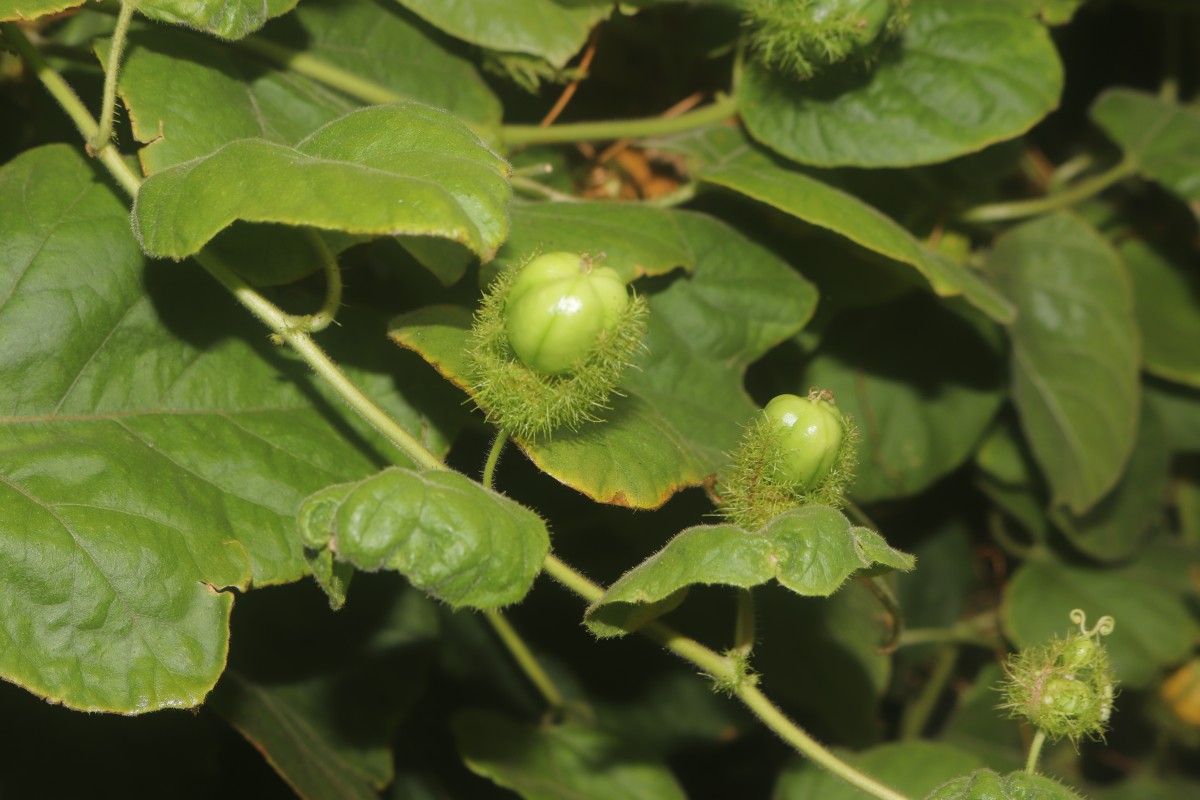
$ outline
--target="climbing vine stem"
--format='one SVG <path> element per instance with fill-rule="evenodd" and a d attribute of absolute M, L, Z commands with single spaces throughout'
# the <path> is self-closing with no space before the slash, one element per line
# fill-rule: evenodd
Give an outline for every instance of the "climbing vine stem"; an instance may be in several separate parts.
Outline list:
<path fill-rule="evenodd" d="M 193 258 L 233 294 L 235 298 L 278 337 L 292 347 L 309 366 L 322 377 L 347 404 L 421 467 L 433 470 L 450 470 L 441 459 L 405 430 L 358 388 L 309 336 L 307 331 L 296 327 L 295 320 L 242 280 L 224 261 L 211 252 L 203 250 Z M 908 800 L 905 796 L 869 777 L 833 754 L 794 723 L 761 692 L 752 680 L 737 680 L 737 668 L 733 660 L 714 651 L 660 623 L 652 622 L 638 631 L 703 670 L 719 684 L 726 685 L 767 726 L 801 753 L 838 777 L 879 800 Z M 0 22 L 0 32 L 74 121 L 86 141 L 92 140 L 99 128 L 76 94 L 44 60 L 16 25 Z M 605 591 L 550 553 L 545 560 L 542 568 L 558 582 L 588 602 L 595 602 Z M 129 195 L 136 196 L 141 180 L 123 158 L 111 147 L 101 152 L 101 160 Z M 710 107 L 708 114 L 719 119 L 732 113 L 736 105 L 727 100 Z"/>

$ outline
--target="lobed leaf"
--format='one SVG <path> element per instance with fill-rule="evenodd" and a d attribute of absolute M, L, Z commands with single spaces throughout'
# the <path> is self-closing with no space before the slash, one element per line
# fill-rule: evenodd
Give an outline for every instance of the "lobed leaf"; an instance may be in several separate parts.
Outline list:
<path fill-rule="evenodd" d="M 969 775 L 956 778 L 939 787 L 928 795 L 924 800 L 1084 800 L 1079 794 L 1050 778 L 1026 772 L 1013 772 L 1003 776 L 992 769 L 978 769 Z"/>
<path fill-rule="evenodd" d="M 1000 347 L 988 327 L 972 323 L 925 296 L 910 295 L 900 301 L 873 308 L 869 314 L 843 313 L 825 330 L 820 347 L 795 380 L 794 389 L 802 393 L 815 386 L 833 392 L 840 410 L 853 416 L 860 431 L 857 476 L 850 488 L 851 495 L 865 503 L 912 495 L 927 488 L 969 459 L 1004 400 L 1004 371 Z M 904 371 L 895 369 L 900 362 L 908 365 Z"/>
<path fill-rule="evenodd" d="M 308 572 L 293 527 L 298 501 L 323 485 L 370 475 L 393 452 L 387 443 L 312 379 L 306 365 L 267 344 L 262 328 L 246 314 L 234 313 L 214 328 L 214 311 L 233 308 L 218 284 L 194 270 L 147 265 L 128 227 L 128 208 L 82 154 L 62 144 L 30 150 L 0 170 L 0 341 L 0 552 L 0 604 L 5 609 L 0 638 L 0 676 L 48 699 L 78 709 L 132 713 L 200 704 L 224 668 L 232 593 L 220 590 L 295 581 Z M 348 311 L 328 343 L 335 356 L 345 352 L 346 337 L 354 339 L 352 379 L 435 452 L 447 449 L 445 403 L 431 395 L 397 393 L 395 352 L 381 362 L 376 348 L 378 320 Z"/>
<path fill-rule="evenodd" d="M 1200 134 L 1200 114 L 1193 110 L 1151 95 L 1127 89 L 1111 89 L 1102 94 L 1090 109 L 1093 120 L 1134 159 L 1140 172 L 1163 185 L 1187 202 L 1200 203 L 1200 160 L 1195 143 Z"/>
<path fill-rule="evenodd" d="M 0 21 L 18 21 L 31 20 L 61 12 L 67 9 L 74 8 L 84 4 L 87 0 L 0 0 Z"/>
<path fill-rule="evenodd" d="M 673 537 L 659 552 L 625 574 L 588 608 L 584 621 L 597 637 L 622 636 L 651 620 L 641 607 L 661 603 L 694 584 L 734 586 L 747 589 L 773 580 L 799 595 L 826 597 L 837 591 L 851 575 L 877 566 L 908 571 L 916 565 L 912 557 L 890 548 L 878 533 L 851 524 L 838 510 L 824 506 L 805 506 L 778 517 L 761 530 L 752 532 L 730 525 L 699 526 L 687 529 Z"/>
<path fill-rule="evenodd" d="M 451 724 L 460 754 L 469 769 L 528 800 L 559 800 L 563 798 L 627 798 L 631 800 L 682 800 L 686 795 L 665 764 L 624 744 L 615 736 L 580 723 L 570 722 L 536 727 L 513 721 L 503 715 L 483 710 L 469 710 L 456 713 Z"/>
<path fill-rule="evenodd" d="M 137 0 L 137 10 L 144 15 L 161 22 L 188 26 L 227 40 L 241 39 L 264 25 L 268 19 L 285 14 L 295 8 L 299 0 Z"/>
<path fill-rule="evenodd" d="M 323 489 L 301 504 L 297 519 L 300 538 L 309 547 L 325 545 L 340 560 L 365 571 L 393 570 L 405 575 L 413 585 L 454 607 L 495 608 L 518 602 L 528 592 L 550 548 L 545 523 L 535 513 L 453 471 L 422 472 L 393 467 L 360 482 Z"/>
<path fill-rule="evenodd" d="M 907 797 L 922 797 L 949 779 L 964 772 L 981 767 L 984 763 L 979 757 L 951 745 L 917 740 L 881 745 L 851 756 L 851 762 L 854 767 Z M 794 760 L 781 772 L 771 800 L 806 800 L 811 797 L 826 800 L 859 800 L 863 795 L 861 791 L 810 762 Z"/>
<path fill-rule="evenodd" d="M 1011 326 L 1013 395 L 1027 440 L 1052 490 L 1053 502 L 1081 515 L 1092 507 L 1115 485 L 1125 467 L 1135 440 L 1140 399 L 1139 377 L 1140 345 L 1128 273 L 1118 254 L 1091 226 L 1071 214 L 1059 213 L 1021 225 L 999 239 L 989 259 L 989 272 L 1018 309 L 1018 320 Z"/>
<path fill-rule="evenodd" d="M 336 119 L 291 147 L 259 139 L 232 141 L 210 154 L 156 173 L 143 182 L 134 206 L 134 228 L 148 255 L 178 259 L 194 254 L 236 220 L 280 223 L 367 234 L 436 236 L 459 242 L 488 259 L 507 233 L 508 165 L 451 115 L 413 102 L 362 109 Z"/>
<path fill-rule="evenodd" d="M 741 385 L 743 368 L 775 344 L 794 334 L 810 316 L 816 299 L 812 287 L 769 252 L 708 216 L 684 212 L 625 208 L 608 204 L 547 204 L 533 213 L 514 213 L 515 238 L 521 242 L 578 240 L 572 228 L 598 233 L 593 250 L 623 253 L 622 265 L 612 258 L 605 262 L 628 276 L 642 269 L 661 271 L 670 262 L 669 252 L 682 256 L 692 273 L 646 294 L 650 309 L 645 355 L 630 370 L 603 422 L 541 438 L 517 441 L 540 469 L 598 501 L 640 508 L 657 508 L 679 489 L 700 484 L 717 472 L 740 437 L 740 425 L 756 410 Z M 417 351 L 455 385 L 469 389 L 468 338 L 470 315 L 463 309 L 439 308 L 416 312 L 393 321 L 391 336 L 400 345 Z"/>
<path fill-rule="evenodd" d="M 1171 455 L 1170 443 L 1163 425 L 1151 404 L 1145 403 L 1142 407 L 1137 437 L 1126 470 L 1112 491 L 1084 515 L 1076 515 L 1061 509 L 1052 513 L 1055 523 L 1075 548 L 1093 558 L 1103 561 L 1118 561 L 1134 555 L 1145 543 L 1147 539 L 1162 523 L 1162 502 L 1167 490 L 1170 477 Z"/>
<path fill-rule="evenodd" d="M 1171 249 L 1136 238 L 1130 238 L 1119 244 L 1119 251 L 1127 266 L 1133 282 L 1137 319 L 1143 344 L 1143 367 L 1150 374 L 1200 389 L 1200 350 L 1193 343 L 1200 340 L 1200 277 L 1194 267 L 1194 253 L 1185 247 Z"/>
<path fill-rule="evenodd" d="M 1057 106 L 1063 83 L 1063 70 L 1053 42 L 1044 27 L 1017 5 L 986 0 L 922 0 L 911 5 L 911 24 L 870 68 L 848 62 L 806 82 L 797 82 L 750 61 L 737 88 L 743 120 L 754 139 L 792 160 L 815 166 L 906 166 L 944 161 L 1023 134 Z"/>
<path fill-rule="evenodd" d="M 541 57 L 556 67 L 562 67 L 583 45 L 593 26 L 612 12 L 612 0 L 395 0 L 451 36 L 491 50 L 529 54 Z"/>
<path fill-rule="evenodd" d="M 439 625 L 435 604 L 416 591 L 395 580 L 362 585 L 355 605 L 336 615 L 321 607 L 312 590 L 256 593 L 241 603 L 232 624 L 238 644 L 230 665 L 206 705 L 254 745 L 295 792 L 304 798 L 378 799 L 378 790 L 390 783 L 394 775 L 392 745 L 396 725 L 422 696 L 435 660 Z"/>

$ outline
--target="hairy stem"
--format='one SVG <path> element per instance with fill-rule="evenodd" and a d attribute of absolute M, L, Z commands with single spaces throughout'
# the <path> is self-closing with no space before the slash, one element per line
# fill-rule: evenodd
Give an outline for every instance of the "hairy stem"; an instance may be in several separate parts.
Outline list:
<path fill-rule="evenodd" d="M 311 229 L 306 229 L 306 235 L 321 257 L 323 267 L 326 277 L 326 290 L 325 299 L 320 310 L 314 314 L 293 319 L 310 333 L 322 331 L 335 321 L 337 312 L 341 305 L 343 283 L 337 259 L 319 233 Z"/>
<path fill-rule="evenodd" d="M 279 66 L 310 78 L 368 104 L 385 104 L 403 101 L 407 98 L 385 87 L 305 53 L 282 46 L 254 34 L 232 43 Z"/>
<path fill-rule="evenodd" d="M 710 105 L 676 117 L 667 118 L 657 117 L 641 119 L 572 123 L 543 127 L 536 125 L 505 125 L 501 131 L 502 141 L 509 147 L 532 144 L 569 143 L 584 141 L 649 137 L 681 132 L 714 124 L 734 115 L 738 108 L 737 100 L 732 95 L 719 98 Z"/>
<path fill-rule="evenodd" d="M 498 610 L 484 611 L 485 617 L 520 668 L 542 696 L 552 711 L 558 712 L 565 706 L 564 698 L 520 635 L 512 626 L 504 615 Z"/>
<path fill-rule="evenodd" d="M 946 645 L 939 648 L 932 671 L 922 687 L 919 694 L 905 710 L 900 725 L 899 735 L 902 740 L 908 740 L 920 737 L 928 724 L 930 718 L 949 680 L 952 676 L 959 656 L 959 648 L 954 645 Z"/>
<path fill-rule="evenodd" d="M 493 441 L 483 470 L 482 479 L 483 485 L 489 489 L 494 489 L 494 476 L 495 470 L 502 452 L 509 439 L 508 431 L 500 430 L 497 434 Z"/>
<path fill-rule="evenodd" d="M 750 681 L 734 681 L 734 695 L 768 727 L 799 752 L 846 782 L 881 800 L 908 800 L 904 795 L 880 783 L 839 758 L 811 737 L 784 714 Z M 659 623 L 652 623 L 638 630 L 640 632 L 703 670 L 720 683 L 735 678 L 733 661 Z M 591 603 L 603 596 L 602 589 L 552 555 L 544 563 L 544 570 L 567 588 Z"/>
<path fill-rule="evenodd" d="M 1094 196 L 1135 173 L 1138 167 L 1136 159 L 1131 156 L 1127 156 L 1111 168 L 1100 174 L 1081 181 L 1073 186 L 1045 197 L 981 205 L 967 211 L 960 216 L 963 221 L 979 223 L 1001 222 L 1025 218 L 1069 207 Z"/>
<path fill-rule="evenodd" d="M 198 262 L 233 294 L 235 298 L 279 337 L 293 347 L 317 374 L 324 378 L 349 406 L 418 465 L 427 469 L 447 469 L 440 459 L 403 428 L 367 396 L 313 340 L 307 333 L 293 324 L 292 318 L 265 298 L 241 279 L 218 257 L 210 251 L 202 251 L 193 257 Z"/>
<path fill-rule="evenodd" d="M 903 613 L 898 600 L 891 588 L 881 576 L 871 576 L 864 578 L 860 578 L 859 582 L 867 588 L 875 599 L 879 602 L 887 616 L 889 627 L 888 637 L 880 647 L 880 652 L 886 653 L 895 650 L 903 633 L 904 625 Z"/>
<path fill-rule="evenodd" d="M 1036 774 L 1039 757 L 1046 739 L 1046 733 L 1042 730 L 1038 728 L 1031 743 L 1026 763 L 1025 771 L 1030 774 Z"/>
<path fill-rule="evenodd" d="M 109 57 L 106 66 L 100 119 L 97 131 L 88 142 L 93 152 L 99 154 L 111 145 L 116 102 L 116 93 L 121 61 L 125 47 L 129 27 L 137 4 L 135 0 L 122 0 L 117 20 L 110 43 Z"/>
<path fill-rule="evenodd" d="M 194 258 L 278 337 L 292 346 L 309 366 L 330 384 L 344 401 L 419 465 L 428 469 L 446 470 L 450 469 L 364 394 L 291 318 L 238 277 L 219 257 L 202 250 Z M 660 623 L 647 624 L 640 632 L 703 670 L 719 682 L 735 685 L 734 694 L 763 722 L 797 750 L 837 776 L 880 800 L 908 800 L 905 796 L 881 784 L 840 759 L 809 736 L 777 708 L 749 681 L 738 681 L 733 661 Z M 0 22 L 0 31 L 32 68 L 49 91 L 60 102 L 87 139 L 97 131 L 96 124 L 70 87 L 47 65 L 20 30 L 10 24 Z M 550 553 L 542 568 L 572 592 L 592 603 L 603 595 L 603 590 Z M 111 148 L 113 159 L 102 157 L 102 161 L 134 197 L 141 181 Z"/>
<path fill-rule="evenodd" d="M 737 588 L 737 612 L 734 635 L 734 650 L 744 656 L 748 656 L 752 651 L 756 635 L 756 625 L 754 599 L 752 588 Z"/>
<path fill-rule="evenodd" d="M 0 34 L 26 63 L 38 79 L 68 115 L 79 131 L 85 142 L 93 141 L 99 130 L 98 125 L 73 89 L 49 66 L 21 30 L 14 23 L 0 23 Z M 117 151 L 110 147 L 102 150 L 99 154 L 100 160 L 122 187 L 132 196 L 136 196 L 141 179 Z"/>

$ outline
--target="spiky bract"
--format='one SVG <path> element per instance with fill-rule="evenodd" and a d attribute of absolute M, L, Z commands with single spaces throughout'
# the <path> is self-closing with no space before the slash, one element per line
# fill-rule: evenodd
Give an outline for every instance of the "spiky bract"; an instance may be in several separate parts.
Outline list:
<path fill-rule="evenodd" d="M 608 408 L 624 371 L 630 366 L 642 348 L 649 308 L 643 298 L 634 294 L 616 324 L 601 333 L 594 347 L 571 374 L 548 375 L 530 368 L 520 361 L 512 350 L 505 327 L 507 295 L 519 270 L 509 270 L 501 274 L 492 284 L 475 316 L 471 335 L 472 345 L 468 355 L 471 366 L 471 394 L 490 422 L 520 439 L 548 436 L 560 429 L 576 430 L 585 423 L 598 421 L 602 411 Z"/>

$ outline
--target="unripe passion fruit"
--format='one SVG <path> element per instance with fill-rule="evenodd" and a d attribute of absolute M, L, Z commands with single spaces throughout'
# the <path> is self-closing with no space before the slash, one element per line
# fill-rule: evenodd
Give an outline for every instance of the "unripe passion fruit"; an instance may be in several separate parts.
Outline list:
<path fill-rule="evenodd" d="M 629 304 L 629 295 L 619 275 L 612 268 L 594 266 L 589 258 L 572 253 L 554 252 L 537 257 L 527 265 L 515 279 L 509 291 L 506 306 L 505 328 L 510 345 L 520 360 L 531 368 L 547 374 L 561 374 L 570 372 L 591 353 L 601 336 L 616 325 Z"/>
<path fill-rule="evenodd" d="M 892 12 L 890 0 L 819 0 L 811 6 L 812 19 L 819 23 L 832 19 L 842 18 L 851 22 L 852 32 L 852 41 L 859 46 L 868 44 L 878 37 L 887 23 Z"/>
<path fill-rule="evenodd" d="M 777 430 L 783 455 L 780 473 L 798 491 L 808 491 L 819 485 L 833 469 L 843 443 L 844 426 L 841 414 L 829 401 L 821 397 L 807 398 L 785 393 L 772 399 L 763 410 L 767 418 Z"/>

